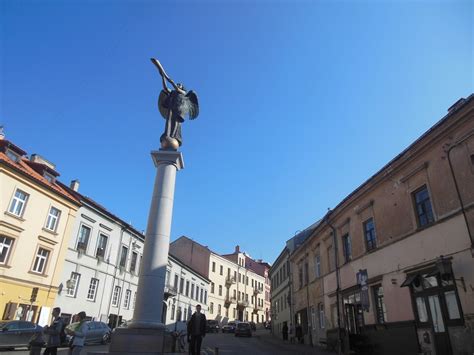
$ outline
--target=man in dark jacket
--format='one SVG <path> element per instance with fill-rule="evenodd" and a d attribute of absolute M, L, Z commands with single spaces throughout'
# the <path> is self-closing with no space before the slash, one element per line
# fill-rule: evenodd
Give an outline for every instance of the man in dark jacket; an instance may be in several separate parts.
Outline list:
<path fill-rule="evenodd" d="M 43 331 L 48 337 L 46 348 L 43 354 L 46 355 L 57 355 L 57 349 L 61 344 L 60 335 L 63 327 L 63 323 L 60 317 L 61 309 L 57 307 L 53 309 L 52 314 L 53 318 L 50 326 L 46 326 Z"/>
<path fill-rule="evenodd" d="M 191 318 L 188 322 L 187 327 L 188 341 L 190 344 L 190 353 L 193 355 L 199 355 L 201 347 L 202 340 L 206 333 L 206 319 L 205 315 L 201 313 L 201 306 L 197 304 L 196 308 L 196 312 L 191 316 Z"/>

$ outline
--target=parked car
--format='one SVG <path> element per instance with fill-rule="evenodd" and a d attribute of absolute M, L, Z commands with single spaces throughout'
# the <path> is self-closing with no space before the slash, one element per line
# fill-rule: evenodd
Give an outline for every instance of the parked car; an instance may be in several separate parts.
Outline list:
<path fill-rule="evenodd" d="M 222 329 L 222 333 L 234 333 L 236 325 L 236 323 L 232 321 L 229 322 L 220 329 Z"/>
<path fill-rule="evenodd" d="M 235 332 L 235 336 L 246 336 L 251 337 L 252 335 L 251 325 L 247 322 L 240 322 L 236 325 Z"/>
<path fill-rule="evenodd" d="M 88 327 L 88 331 L 85 340 L 85 344 L 90 344 L 97 343 L 106 344 L 110 342 L 111 336 L 111 330 L 108 325 L 103 322 L 97 321 L 87 321 L 86 323 Z M 80 323 L 73 323 L 69 325 L 68 324 L 67 328 L 73 329 Z M 71 344 L 73 339 L 72 335 L 67 335 L 67 340 L 68 344 Z"/>
<path fill-rule="evenodd" d="M 217 320 L 207 320 L 206 325 L 206 331 L 207 333 L 211 333 L 213 332 L 218 333 L 220 329 L 219 324 Z"/>
<path fill-rule="evenodd" d="M 30 341 L 33 336 L 37 336 L 42 333 L 42 327 L 34 323 L 27 321 L 20 321 L 17 320 L 13 321 L 0 321 L 0 348 L 9 348 L 22 347 L 29 346 Z"/>

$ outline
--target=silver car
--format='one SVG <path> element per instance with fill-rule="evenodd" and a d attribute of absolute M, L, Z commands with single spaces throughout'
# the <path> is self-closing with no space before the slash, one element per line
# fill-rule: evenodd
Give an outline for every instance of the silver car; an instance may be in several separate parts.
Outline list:
<path fill-rule="evenodd" d="M 108 325 L 103 322 L 97 321 L 88 321 L 86 322 L 88 329 L 85 339 L 85 344 L 92 344 L 96 343 L 105 344 L 109 342 L 111 337 L 111 330 Z M 74 329 L 80 323 L 72 323 L 67 327 Z M 67 339 L 69 344 L 72 344 L 73 337 L 68 334 Z"/>
<path fill-rule="evenodd" d="M 42 333 L 42 327 L 34 323 L 27 321 L 22 321 L 16 320 L 14 321 L 0 321 L 0 348 L 9 348 L 22 347 L 29 346 L 30 341 L 33 336 Z"/>

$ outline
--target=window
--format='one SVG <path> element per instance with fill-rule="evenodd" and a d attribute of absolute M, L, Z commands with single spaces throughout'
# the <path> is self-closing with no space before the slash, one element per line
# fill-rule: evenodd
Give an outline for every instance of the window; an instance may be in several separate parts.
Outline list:
<path fill-rule="evenodd" d="M 117 307 L 120 302 L 121 288 L 120 286 L 115 286 L 112 298 L 112 306 L 113 306 Z"/>
<path fill-rule="evenodd" d="M 194 298 L 194 284 L 191 284 L 191 291 L 190 298 Z"/>
<path fill-rule="evenodd" d="M 80 230 L 79 235 L 77 247 L 77 250 L 83 251 L 85 252 L 87 248 L 88 243 L 90 234 L 92 229 L 84 225 L 82 225 Z"/>
<path fill-rule="evenodd" d="M 222 296 L 222 285 L 219 285 L 219 294 L 218 292 L 219 296 Z"/>
<path fill-rule="evenodd" d="M 428 191 L 426 185 L 425 185 L 413 193 L 414 200 L 417 218 L 418 224 L 419 227 L 423 227 L 428 225 L 434 222 L 434 218 L 430 199 Z"/>
<path fill-rule="evenodd" d="M 215 285 L 212 281 L 210 287 L 210 293 L 214 294 L 214 289 Z"/>
<path fill-rule="evenodd" d="M 119 264 L 120 268 L 125 268 L 126 266 L 127 259 L 128 253 L 128 248 L 126 246 L 122 246 L 121 253 L 120 262 Z"/>
<path fill-rule="evenodd" d="M 108 238 L 106 235 L 102 234 L 100 234 L 99 237 L 99 243 L 97 248 L 96 255 L 98 257 L 104 258 L 108 240 Z"/>
<path fill-rule="evenodd" d="M 45 272 L 46 267 L 50 251 L 46 249 L 39 247 L 34 262 L 32 271 L 36 273 L 44 274 Z"/>
<path fill-rule="evenodd" d="M 175 310 L 175 306 L 173 303 L 171 310 L 170 319 L 173 320 L 174 320 Z"/>
<path fill-rule="evenodd" d="M 18 162 L 20 157 L 18 154 L 8 149 L 7 149 L 5 153 L 9 159 L 10 159 L 15 162 Z"/>
<path fill-rule="evenodd" d="M 342 237 L 343 246 L 343 250 L 345 263 L 349 262 L 352 258 L 352 253 L 351 240 L 349 235 L 347 234 Z"/>
<path fill-rule="evenodd" d="M 377 323 L 381 324 L 385 323 L 386 319 L 386 308 L 384 302 L 384 298 L 383 287 L 379 285 L 374 287 L 373 286 L 374 298 L 374 302 L 376 313 L 376 317 Z"/>
<path fill-rule="evenodd" d="M 222 305 L 218 304 L 218 313 L 216 314 L 220 315 L 221 313 L 221 306 Z"/>
<path fill-rule="evenodd" d="M 215 262 L 212 262 L 212 272 L 215 272 L 215 268 L 216 266 Z"/>
<path fill-rule="evenodd" d="M 54 207 L 51 207 L 48 215 L 46 225 L 46 229 L 50 230 L 51 231 L 56 231 L 61 211 Z"/>
<path fill-rule="evenodd" d="M 299 276 L 299 283 L 301 289 L 303 286 L 303 270 L 302 266 L 299 266 L 298 274 Z"/>
<path fill-rule="evenodd" d="M 196 296 L 195 298 L 198 302 L 199 300 L 199 290 L 200 292 L 199 286 L 196 285 Z"/>
<path fill-rule="evenodd" d="M 135 273 L 136 271 L 136 267 L 137 263 L 138 255 L 136 252 L 132 252 L 132 255 L 130 267 L 130 272 Z"/>
<path fill-rule="evenodd" d="M 320 256 L 318 253 L 315 258 L 315 274 L 317 278 L 321 277 L 321 263 Z"/>
<path fill-rule="evenodd" d="M 129 309 L 131 297 L 131 290 L 126 290 L 125 298 L 124 299 L 124 303 L 123 307 L 126 309 Z"/>
<path fill-rule="evenodd" d="M 214 303 L 212 302 L 210 302 L 210 305 L 209 310 L 210 314 L 213 314 L 214 308 Z"/>
<path fill-rule="evenodd" d="M 44 172 L 43 176 L 49 183 L 53 183 L 55 182 L 55 178 L 54 175 L 50 174 L 51 173 Z"/>
<path fill-rule="evenodd" d="M 203 303 L 206 304 L 207 304 L 207 290 L 205 290 L 204 293 L 204 299 Z"/>
<path fill-rule="evenodd" d="M 68 281 L 67 286 L 67 290 L 66 295 L 72 297 L 76 297 L 77 291 L 79 284 L 80 278 L 80 274 L 78 273 L 72 272 L 71 275 L 70 279 Z"/>
<path fill-rule="evenodd" d="M 13 238 L 11 238 L 4 236 L 0 235 L 0 265 L 6 265 L 14 242 Z"/>
<path fill-rule="evenodd" d="M 203 303 L 204 292 L 203 288 L 201 288 L 200 293 L 200 302 Z"/>
<path fill-rule="evenodd" d="M 28 200 L 28 194 L 18 189 L 17 189 L 11 203 L 9 210 L 9 212 L 19 217 L 21 217 L 23 214 L 27 200 Z"/>
<path fill-rule="evenodd" d="M 223 275 L 223 267 L 224 266 L 220 265 L 220 275 Z"/>
<path fill-rule="evenodd" d="M 335 257 L 332 245 L 331 245 L 327 247 L 327 252 L 328 268 L 330 272 L 334 271 L 335 267 Z"/>
<path fill-rule="evenodd" d="M 324 329 L 325 327 L 325 322 L 324 305 L 321 303 L 320 302 L 318 306 L 319 312 L 319 323 L 320 329 Z"/>
<path fill-rule="evenodd" d="M 185 296 L 188 296 L 189 294 L 189 289 L 190 283 L 188 279 L 186 282 Z"/>
<path fill-rule="evenodd" d="M 87 296 L 87 300 L 95 301 L 97 289 L 98 289 L 99 280 L 95 278 L 91 278 L 91 279 Z"/>
<path fill-rule="evenodd" d="M 367 251 L 369 251 L 376 248 L 376 237 L 375 228 L 373 220 L 373 218 L 371 218 L 366 221 L 365 221 L 363 225 L 364 227 L 364 232 Z"/>
<path fill-rule="evenodd" d="M 176 290 L 177 292 L 178 288 L 179 276 L 176 274 L 175 273 L 174 280 L 174 287 Z"/>

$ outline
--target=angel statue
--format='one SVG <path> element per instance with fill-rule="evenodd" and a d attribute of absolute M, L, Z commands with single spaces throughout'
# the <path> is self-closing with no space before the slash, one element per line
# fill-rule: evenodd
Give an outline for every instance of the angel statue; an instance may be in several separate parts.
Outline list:
<path fill-rule="evenodd" d="M 163 149 L 170 149 L 177 150 L 182 144 L 181 124 L 185 121 L 187 115 L 192 121 L 198 116 L 199 112 L 198 99 L 196 94 L 193 90 L 187 91 L 181 83 L 176 84 L 165 72 L 160 62 L 156 58 L 151 58 L 152 63 L 157 67 L 162 78 L 163 90 L 160 92 L 158 100 L 158 107 L 161 114 L 166 121 L 165 130 L 160 139 L 161 145 Z M 166 80 L 173 86 L 174 90 L 170 90 L 167 86 Z"/>

